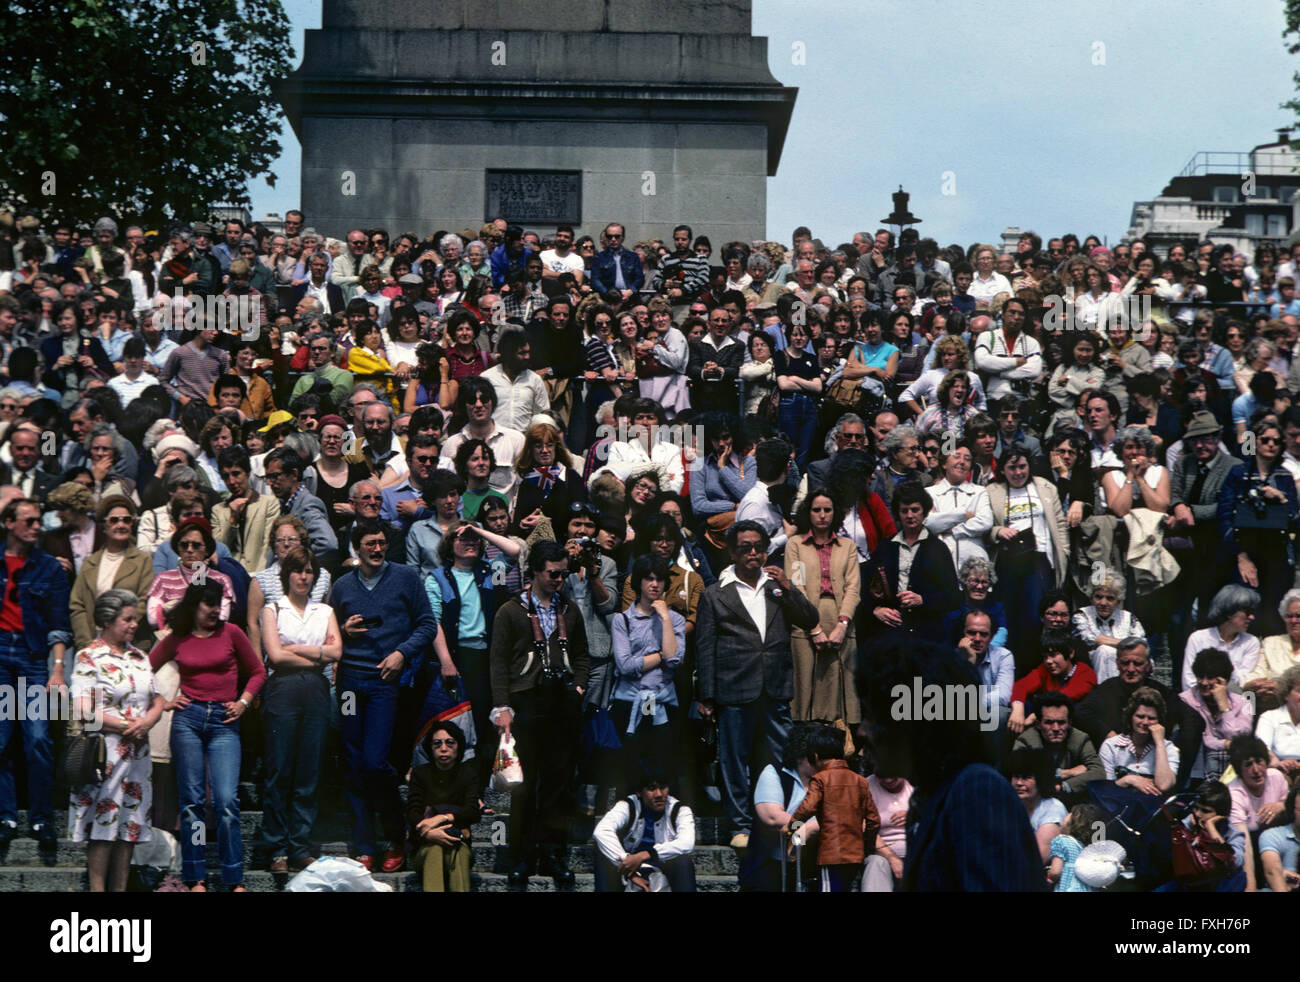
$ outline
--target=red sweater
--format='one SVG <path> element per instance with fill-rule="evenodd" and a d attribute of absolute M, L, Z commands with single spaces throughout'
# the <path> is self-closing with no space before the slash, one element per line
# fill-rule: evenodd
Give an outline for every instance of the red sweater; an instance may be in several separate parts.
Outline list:
<path fill-rule="evenodd" d="M 1089 666 L 1081 663 L 1075 665 L 1073 672 L 1063 685 L 1058 684 L 1041 664 L 1014 684 L 1012 696 L 1012 701 L 1026 703 L 1029 696 L 1041 691 L 1061 691 L 1075 704 L 1089 693 L 1097 684 L 1096 672 Z"/>
<path fill-rule="evenodd" d="M 244 689 L 255 697 L 266 680 L 266 669 L 242 630 L 225 622 L 217 633 L 207 638 L 187 637 L 180 641 L 174 632 L 155 646 L 149 656 L 151 667 L 156 670 L 174 658 L 180 673 L 182 693 L 193 700 L 208 702 L 230 702 L 236 700 Z"/>

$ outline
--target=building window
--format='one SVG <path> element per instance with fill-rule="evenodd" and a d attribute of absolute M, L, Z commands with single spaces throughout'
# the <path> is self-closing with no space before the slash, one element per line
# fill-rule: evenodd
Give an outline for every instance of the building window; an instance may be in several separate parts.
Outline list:
<path fill-rule="evenodd" d="M 1292 187 L 1280 187 L 1278 193 L 1278 200 L 1284 204 L 1288 204 L 1292 201 L 1296 194 L 1298 188 Z"/>
<path fill-rule="evenodd" d="M 1219 186 L 1214 188 L 1213 197 L 1213 201 L 1217 203 L 1224 203 L 1229 204 L 1236 203 L 1238 190 L 1235 186 Z"/>
<path fill-rule="evenodd" d="M 1251 213 L 1244 216 L 1245 218 L 1244 225 L 1246 233 L 1255 236 L 1260 236 L 1264 234 L 1264 216 L 1258 213 Z"/>
<path fill-rule="evenodd" d="M 1251 197 L 1264 199 L 1268 199 L 1272 198 L 1272 187 L 1265 185 L 1261 185 L 1256 188 L 1254 193 Z"/>
<path fill-rule="evenodd" d="M 1286 236 L 1288 231 L 1287 226 L 1287 216 L 1274 214 L 1267 217 L 1267 236 L 1271 238 L 1280 238 Z"/>

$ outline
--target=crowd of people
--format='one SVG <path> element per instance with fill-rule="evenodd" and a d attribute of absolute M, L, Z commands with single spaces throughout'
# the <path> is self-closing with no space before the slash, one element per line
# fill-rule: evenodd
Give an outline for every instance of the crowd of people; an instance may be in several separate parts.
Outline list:
<path fill-rule="evenodd" d="M 711 242 L 687 226 L 631 245 L 617 222 L 590 237 L 562 224 L 544 236 L 503 220 L 425 237 L 372 228 L 326 238 L 293 211 L 280 232 L 234 220 L 150 231 L 104 218 L 89 228 L 0 214 L 0 509 L 7 545 L 0 581 L 0 684 L 67 689 L 78 708 L 101 711 L 108 761 L 98 782 L 70 789 L 69 835 L 86 843 L 91 890 L 124 889 L 134 845 L 180 830 L 183 882 L 201 892 L 210 880 L 199 828 L 214 820 L 223 886 L 244 890 L 241 783 L 261 786 L 265 859 L 273 874 L 304 870 L 319 856 L 312 832 L 339 744 L 354 858 L 373 871 L 418 870 L 426 891 L 470 890 L 474 827 L 487 812 L 497 750 L 518 756 L 506 845 L 512 887 L 540 874 L 571 888 L 574 836 L 594 835 L 598 890 L 694 890 L 697 820 L 718 815 L 745 890 L 799 888 L 786 850 L 798 848 L 813 889 L 1092 889 L 1073 869 L 1100 822 L 1118 839 L 1180 791 L 1189 816 L 1169 826 L 1173 840 L 1231 847 L 1232 859 L 1195 884 L 1136 854 L 1129 881 L 1141 889 L 1295 889 L 1300 753 L 1300 605 L 1294 536 L 1300 529 L 1300 359 L 1299 244 L 1287 254 L 1186 241 L 1157 256 L 1146 244 L 1024 234 L 1013 252 L 877 230 L 831 248 L 800 227 L 790 242 Z M 55 850 L 56 759 L 84 726 L 25 717 L 0 720 L 0 849 L 19 833 L 17 773 L 24 773 L 30 834 Z M 975 685 L 988 733 L 904 726 L 883 705 L 879 685 L 906 667 L 945 685 Z M 247 298 L 260 319 L 233 330 L 209 318 L 211 297 Z M 964 829 L 947 810 L 979 804 L 996 827 Z"/>

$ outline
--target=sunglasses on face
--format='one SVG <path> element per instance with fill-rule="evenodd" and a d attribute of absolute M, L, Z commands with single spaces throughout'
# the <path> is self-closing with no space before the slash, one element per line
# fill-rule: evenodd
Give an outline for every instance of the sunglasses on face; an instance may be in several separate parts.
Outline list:
<path fill-rule="evenodd" d="M 734 548 L 735 552 L 741 555 L 746 555 L 756 553 L 760 553 L 764 551 L 763 546 L 757 542 L 751 542 L 749 543 L 738 543 Z"/>
<path fill-rule="evenodd" d="M 452 738 L 447 738 L 443 739 L 433 739 L 430 741 L 430 745 L 435 748 L 442 747 L 455 748 L 457 745 L 457 741 Z"/>
<path fill-rule="evenodd" d="M 546 570 L 541 573 L 542 576 L 548 579 L 558 581 L 563 579 L 566 574 L 566 570 Z"/>

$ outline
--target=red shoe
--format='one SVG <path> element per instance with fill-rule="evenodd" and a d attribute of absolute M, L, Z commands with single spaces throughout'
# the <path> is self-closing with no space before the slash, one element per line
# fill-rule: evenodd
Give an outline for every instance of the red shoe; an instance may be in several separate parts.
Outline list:
<path fill-rule="evenodd" d="M 356 860 L 365 867 L 368 871 L 372 869 L 373 857 L 369 855 L 356 856 Z"/>
<path fill-rule="evenodd" d="M 404 850 L 399 846 L 392 846 L 383 853 L 381 868 L 384 873 L 395 873 L 402 869 L 405 863 L 405 857 Z"/>

